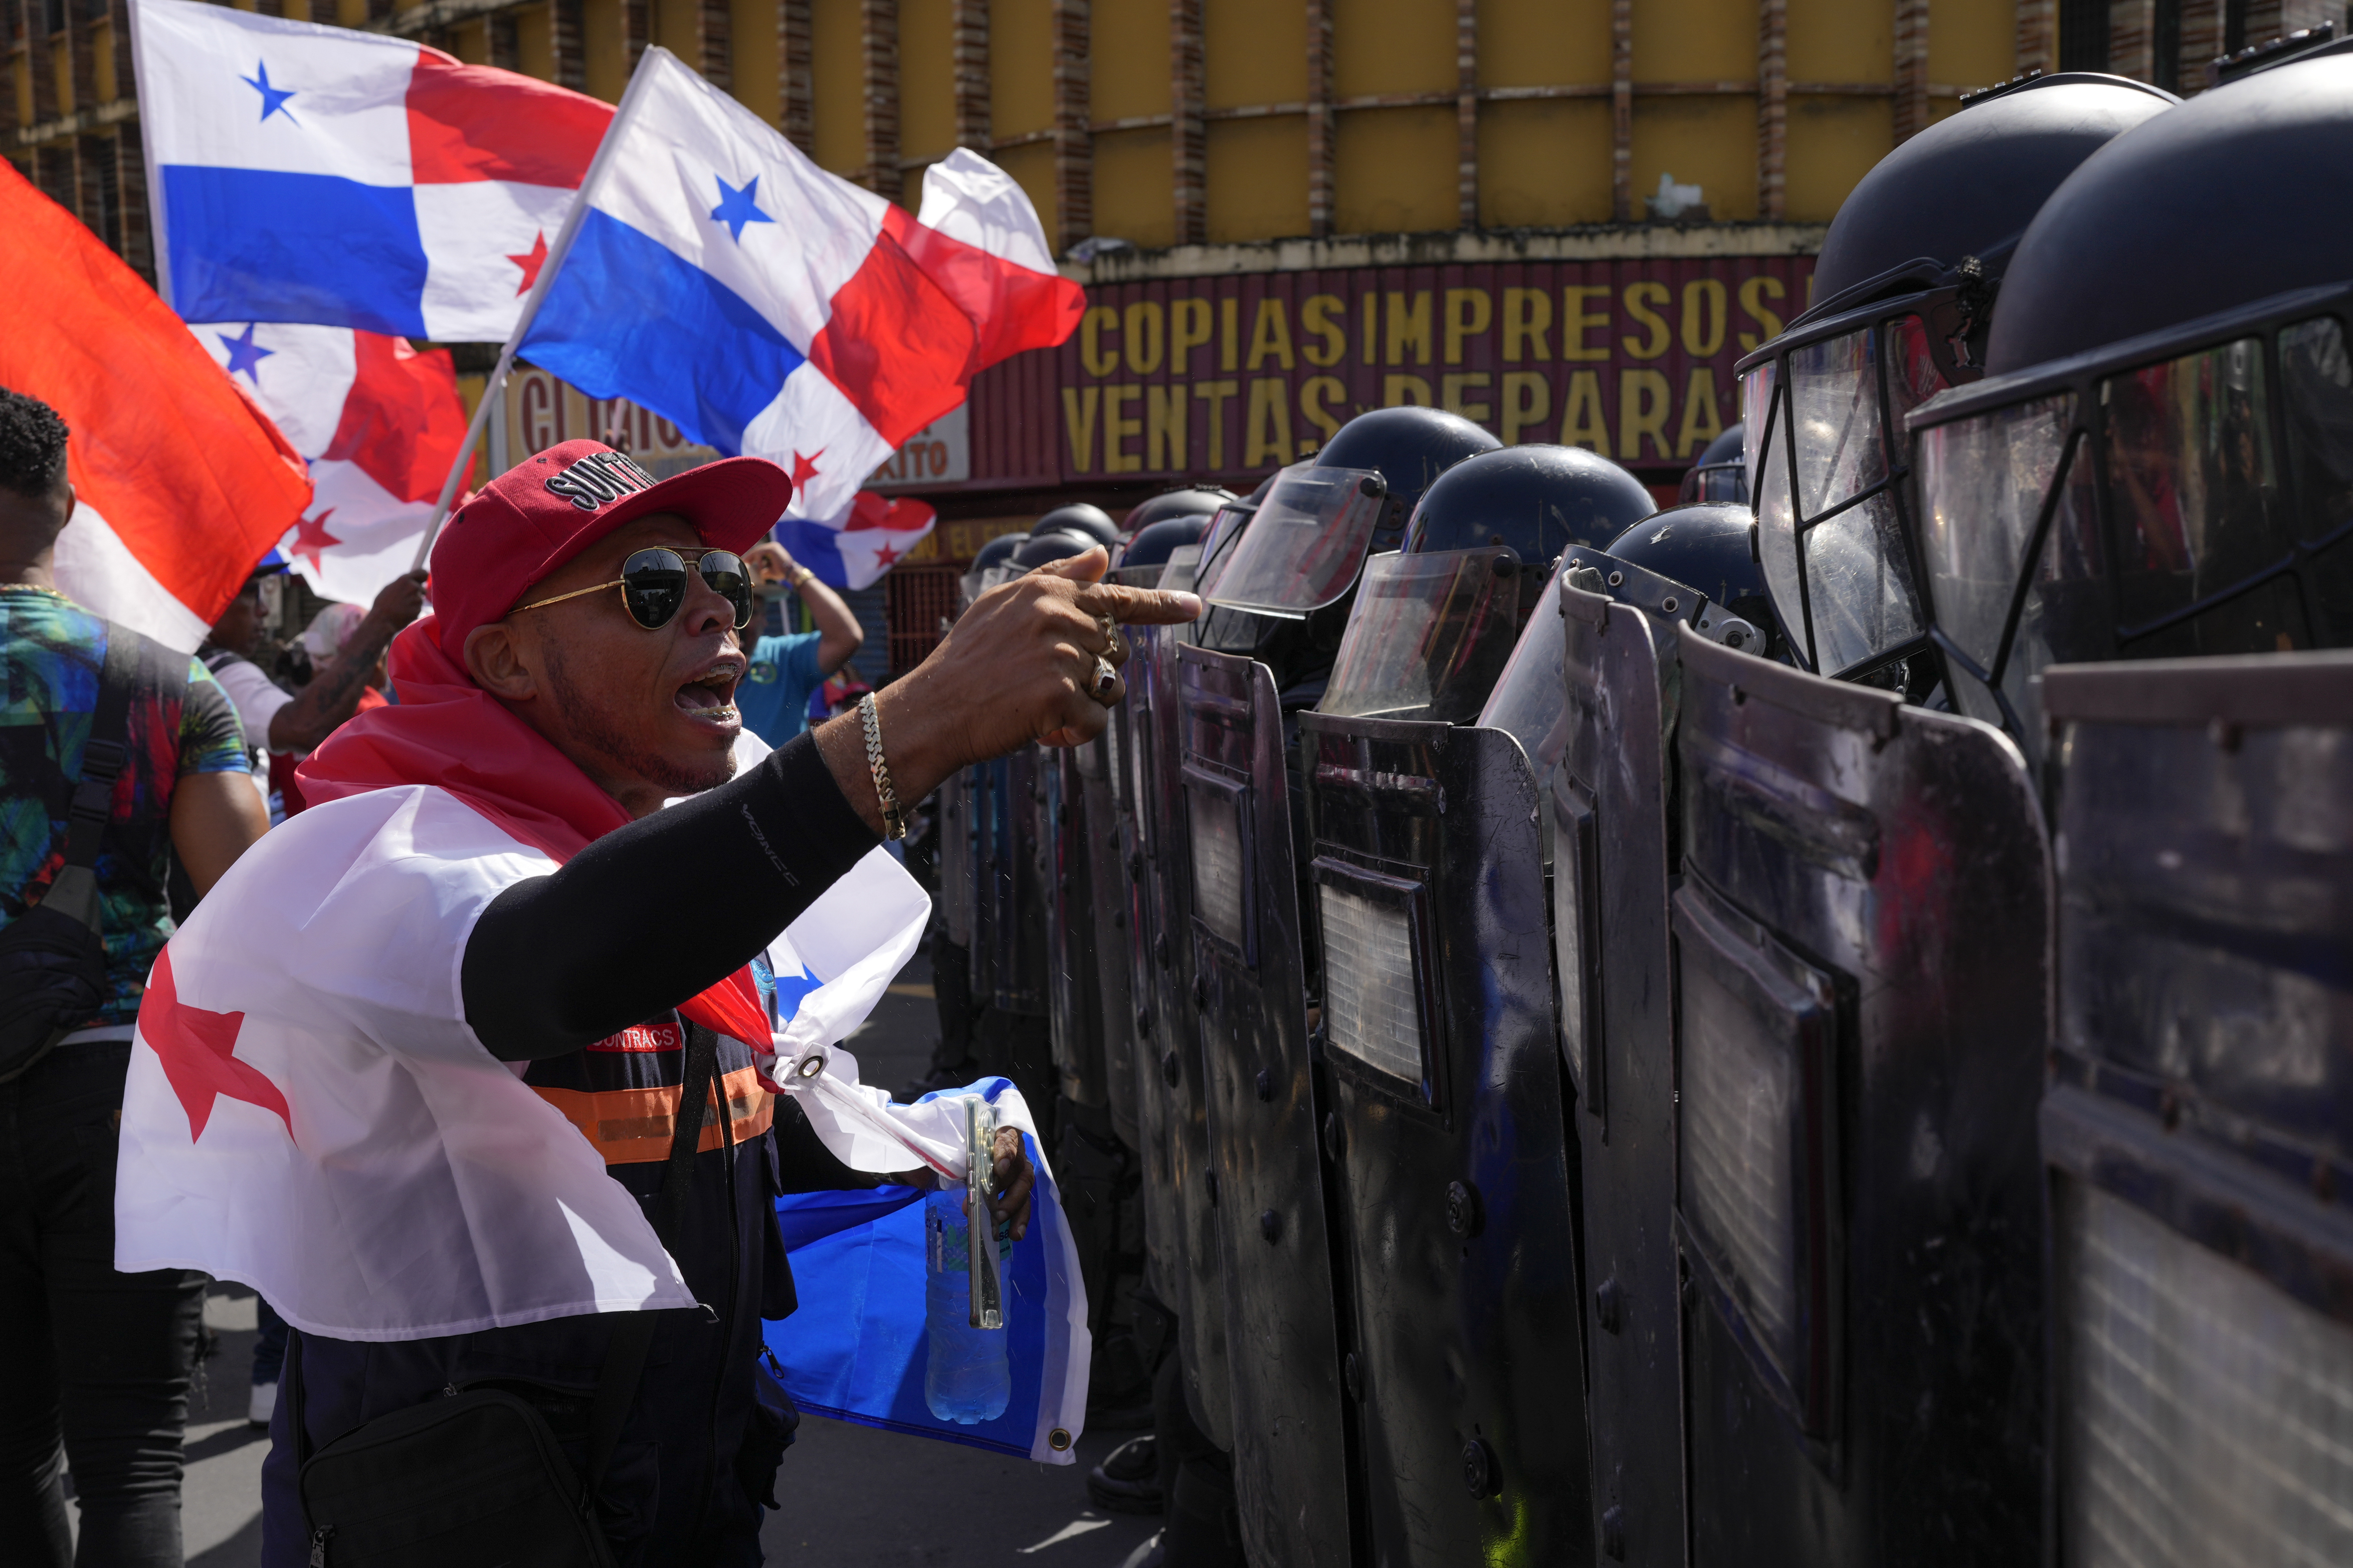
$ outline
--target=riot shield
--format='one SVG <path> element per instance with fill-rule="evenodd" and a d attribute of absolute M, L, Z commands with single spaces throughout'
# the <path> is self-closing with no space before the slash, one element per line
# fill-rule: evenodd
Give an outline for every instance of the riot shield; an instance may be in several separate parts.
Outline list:
<path fill-rule="evenodd" d="M 1562 584 L 1559 595 L 1567 721 L 1550 792 L 1551 885 L 1559 1051 L 1571 1082 L 1582 1185 L 1583 1300 L 1591 1419 L 1595 1561 L 1676 1568 L 1685 1561 L 1684 1460 L 1678 1265 L 1672 1234 L 1675 1091 L 1669 947 L 1669 762 L 1664 695 L 1676 648 L 1672 628 L 1640 609 Z"/>
<path fill-rule="evenodd" d="M 971 948 L 974 920 L 974 856 L 970 774 L 976 770 L 967 768 L 949 776 L 938 792 L 939 879 L 941 916 L 946 942 L 959 948 Z"/>
<path fill-rule="evenodd" d="M 1101 1051 L 1103 1093 L 1113 1129 L 1127 1149 L 1141 1147 L 1133 1043 L 1136 1002 L 1129 931 L 1132 921 L 1128 845 L 1132 836 L 1132 776 L 1125 765 L 1131 714 L 1125 702 L 1113 709 L 1103 734 L 1078 753 L 1087 833 L 1087 914 L 1094 928 L 1096 1026 Z"/>
<path fill-rule="evenodd" d="M 1358 1415 L 1372 1561 L 1398 1567 L 1470 1563 L 1560 1563 L 1590 1560 L 1592 1530 L 1568 1149 L 1553 1012 L 1536 777 L 1515 739 L 1501 730 L 1316 713 L 1300 719 L 1313 855 L 1307 917 L 1321 923 L 1324 1046 L 1332 1107 L 1324 1135 L 1335 1162 L 1337 1226 L 1354 1326 L 1345 1379 Z"/>
<path fill-rule="evenodd" d="M 1048 1012 L 1043 860 L 1046 836 L 1040 831 L 1042 751 L 1031 744 L 991 763 L 991 873 L 995 886 L 992 939 L 995 955 L 994 1005 L 1008 1014 L 1044 1016 Z"/>
<path fill-rule="evenodd" d="M 1191 886 L 1190 934 L 1207 1089 L 1208 1138 L 1231 1363 L 1235 1486 L 1246 1550 L 1252 1562 L 1297 1568 L 1355 1562 L 1350 1437 L 1342 1397 L 1341 1332 L 1318 1135 L 1319 1100 L 1307 1037 L 1299 908 L 1282 714 L 1266 666 L 1187 646 L 1175 661 L 1182 712 L 1181 810 L 1166 820 L 1168 830 L 1185 834 L 1180 858 Z"/>
<path fill-rule="evenodd" d="M 2353 1448 L 2346 1441 L 2353 1384 L 2353 1230 L 2344 1207 L 2353 1173 L 2353 656 L 2337 652 L 2057 667 L 2044 672 L 2041 697 L 2052 733 L 2059 862 L 2057 1047 L 2041 1124 L 2052 1217 L 2052 1564 L 2196 1563 L 2204 1568 L 2353 1562 Z"/>
<path fill-rule="evenodd" d="M 1081 748 L 1039 749 L 1037 760 L 1041 794 L 1039 819 L 1045 862 L 1042 882 L 1048 965 L 1048 1007 L 1052 1054 L 1060 1096 L 1078 1106 L 1108 1111 L 1100 1007 L 1097 923 L 1092 906 L 1093 885 L 1092 837 L 1085 774 L 1091 767 L 1101 781 L 1101 742 L 1092 742 Z"/>
<path fill-rule="evenodd" d="M 1135 882 L 1139 956 L 1136 972 L 1150 982 L 1134 1037 L 1145 1159 L 1145 1226 L 1155 1294 L 1179 1315 L 1180 1354 L 1188 1407 L 1202 1432 L 1221 1448 L 1232 1449 L 1234 1434 L 1223 1270 L 1217 1240 L 1217 1187 L 1212 1173 L 1190 927 L 1192 897 L 1183 826 L 1182 756 L 1176 656 L 1185 626 L 1130 628 L 1134 655 L 1128 671 L 1137 797 L 1136 842 L 1142 858 Z"/>
<path fill-rule="evenodd" d="M 1692 1554 L 1696 1564 L 1937 1565 L 2031 1562 L 2039 1555 L 2043 1428 L 2042 1205 L 2033 1120 L 2047 1039 L 2049 869 L 2037 800 L 2016 748 L 1995 729 L 1737 653 L 1681 627 L 1677 754 L 1683 878 L 1672 899 L 1678 1060 L 1676 1233 L 1694 1293 L 1683 1322 Z"/>

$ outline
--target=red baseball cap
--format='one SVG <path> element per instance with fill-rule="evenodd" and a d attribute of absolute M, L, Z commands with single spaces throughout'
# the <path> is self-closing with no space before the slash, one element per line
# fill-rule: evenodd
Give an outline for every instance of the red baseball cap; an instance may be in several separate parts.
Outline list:
<path fill-rule="evenodd" d="M 439 641 L 456 658 L 472 629 L 504 617 L 533 585 L 622 524 L 650 513 L 673 513 L 687 519 L 708 547 L 740 552 L 761 539 L 781 518 L 794 493 L 790 478 L 779 465 L 755 457 L 721 459 L 659 481 L 627 456 L 592 439 L 566 442 L 526 459 L 491 482 L 448 520 L 432 551 L 430 583 Z"/>

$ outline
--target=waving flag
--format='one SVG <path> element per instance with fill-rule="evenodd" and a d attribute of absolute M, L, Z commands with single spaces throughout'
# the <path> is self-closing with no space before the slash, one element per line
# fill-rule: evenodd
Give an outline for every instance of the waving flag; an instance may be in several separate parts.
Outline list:
<path fill-rule="evenodd" d="M 933 530 L 938 518 L 934 507 L 912 497 L 885 497 L 869 489 L 857 492 L 846 517 L 832 524 L 790 516 L 776 528 L 776 536 L 797 562 L 814 571 L 821 580 L 836 589 L 855 590 L 871 586 Z"/>
<path fill-rule="evenodd" d="M 188 0 L 142 0 L 132 8 L 134 56 L 160 263 L 166 296 L 188 321 L 308 322 L 446 341 L 503 341 L 549 252 L 613 112 L 604 102 L 511 72 L 471 66 L 406 39 L 271 17 Z"/>
<path fill-rule="evenodd" d="M 39 398 L 58 410 L 71 429 L 68 465 L 79 504 L 56 549 L 60 589 L 85 606 L 180 650 L 193 651 L 269 546 L 293 524 L 311 495 L 299 456 L 198 349 L 171 310 L 81 223 L 5 166 L 0 169 L 0 297 L 13 302 L 0 341 L 0 385 Z"/>
<path fill-rule="evenodd" d="M 840 531 L 862 481 L 907 437 L 962 402 L 971 375 L 1017 352 L 1066 340 L 1083 310 L 1082 290 L 1056 274 L 1034 211 L 1013 181 L 976 154 L 960 150 L 927 172 L 921 218 L 821 169 L 754 115 L 657 47 L 643 54 L 566 250 L 520 346 L 522 356 L 594 397 L 628 397 L 720 451 L 764 456 L 789 467 L 797 489 L 792 514 Z"/>
<path fill-rule="evenodd" d="M 417 351 L 403 338 L 332 327 L 246 322 L 191 324 L 195 340 L 264 410 L 309 464 L 315 499 L 279 547 L 322 596 L 365 605 L 395 577 L 411 570 L 419 536 L 465 433 L 467 416 L 448 351 Z"/>

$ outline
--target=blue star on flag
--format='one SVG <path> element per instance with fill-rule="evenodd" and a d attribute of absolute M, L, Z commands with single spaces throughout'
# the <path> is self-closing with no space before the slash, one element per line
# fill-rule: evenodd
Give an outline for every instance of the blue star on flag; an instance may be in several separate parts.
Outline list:
<path fill-rule="evenodd" d="M 755 205 L 758 176 L 754 176 L 741 189 L 730 186 L 723 177 L 714 176 L 722 195 L 722 201 L 710 214 L 712 219 L 727 225 L 733 240 L 740 247 L 742 229 L 753 223 L 775 223 L 773 218 Z"/>
<path fill-rule="evenodd" d="M 249 323 L 240 337 L 233 337 L 225 333 L 216 334 L 228 353 L 227 371 L 232 376 L 243 373 L 252 384 L 258 387 L 258 368 L 260 361 L 278 352 L 259 346 L 254 340 L 256 323 Z"/>
<path fill-rule="evenodd" d="M 265 62 L 257 61 L 257 76 L 239 79 L 260 92 L 262 102 L 261 120 L 265 121 L 274 113 L 282 113 L 289 121 L 299 124 L 285 103 L 297 93 L 294 89 L 279 89 L 270 85 Z"/>

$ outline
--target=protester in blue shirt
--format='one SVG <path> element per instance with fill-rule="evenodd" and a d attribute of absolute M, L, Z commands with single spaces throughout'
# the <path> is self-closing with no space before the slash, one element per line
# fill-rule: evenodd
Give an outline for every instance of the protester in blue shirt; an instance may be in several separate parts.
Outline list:
<path fill-rule="evenodd" d="M 846 603 L 809 569 L 796 563 L 780 544 L 766 541 L 745 552 L 744 558 L 761 584 L 787 582 L 809 611 L 816 631 L 760 637 L 747 651 L 752 661 L 734 696 L 744 726 L 775 748 L 807 729 L 811 695 L 827 679 L 848 663 L 862 644 L 864 632 Z"/>

